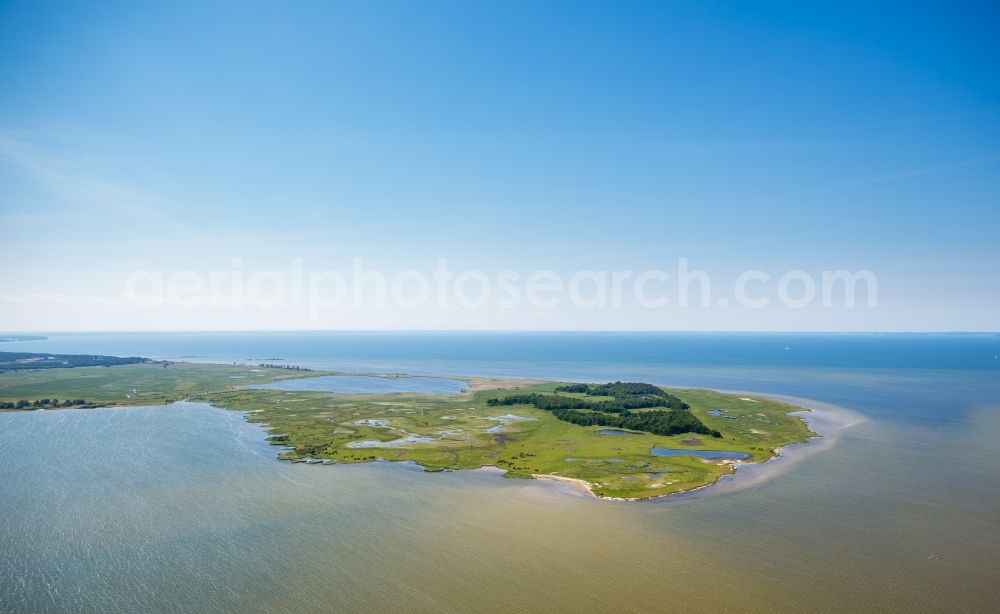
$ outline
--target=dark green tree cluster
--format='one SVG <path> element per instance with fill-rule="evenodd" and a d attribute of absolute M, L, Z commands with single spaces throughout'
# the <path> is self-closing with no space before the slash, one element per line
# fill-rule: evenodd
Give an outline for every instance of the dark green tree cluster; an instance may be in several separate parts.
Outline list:
<path fill-rule="evenodd" d="M 568 384 L 570 385 L 560 386 L 555 389 L 557 392 L 578 393 L 586 393 L 590 395 L 591 385 L 585 384 Z"/>
<path fill-rule="evenodd" d="M 64 400 L 60 402 L 58 399 L 51 399 L 46 398 L 32 401 L 22 399 L 15 402 L 0 402 L 0 409 L 31 409 L 48 408 L 67 407 L 82 406 L 87 404 L 86 400 L 82 399 Z"/>
<path fill-rule="evenodd" d="M 149 362 L 148 358 L 138 357 L 120 357 L 96 355 L 74 355 L 16 352 L 0 352 L 0 372 L 53 368 L 67 368 L 97 366 L 110 366 L 128 364 L 140 364 Z"/>
<path fill-rule="evenodd" d="M 233 366 L 278 369 L 283 369 L 299 371 L 310 371 L 311 369 L 295 365 L 268 363 L 261 362 L 256 364 L 245 362 L 237 362 L 233 361 Z"/>
<path fill-rule="evenodd" d="M 668 407 L 670 401 L 660 398 L 623 397 L 612 400 L 596 401 L 556 394 L 547 394 L 527 393 L 525 394 L 515 394 L 500 398 L 490 399 L 486 402 L 495 406 L 525 404 L 530 404 L 544 410 L 551 411 L 559 409 L 581 409 L 611 413 L 619 413 L 633 409 L 642 409 L 658 407 Z"/>
<path fill-rule="evenodd" d="M 662 407 L 667 408 L 685 410 L 689 408 L 688 404 L 677 397 L 669 394 L 657 395 L 640 394 L 636 395 L 617 394 L 612 400 L 591 400 L 584 398 L 555 394 L 522 393 L 494 399 L 490 399 L 486 402 L 491 405 L 503 405 L 530 404 L 542 409 L 550 411 L 558 409 L 580 409 L 610 413 L 620 413 L 631 410 Z M 556 390 L 562 390 L 569 387 L 562 387 Z M 609 396 L 607 395 L 592 395 L 596 396 Z"/>
<path fill-rule="evenodd" d="M 651 384 L 615 382 L 608 384 L 572 384 L 556 388 L 557 394 L 521 393 L 486 400 L 489 406 L 503 406 L 527 404 L 552 413 L 561 420 L 585 426 L 606 426 L 647 432 L 660 435 L 671 435 L 689 432 L 721 437 L 719 431 L 710 429 L 689 411 L 689 405 L 677 397 Z M 557 392 L 580 393 L 590 396 L 610 396 L 614 399 L 599 401 L 559 394 Z"/>
<path fill-rule="evenodd" d="M 583 393 L 590 396 L 635 397 L 649 396 L 656 397 L 661 397 L 675 402 L 678 407 L 682 406 L 687 407 L 679 398 L 652 384 L 637 382 L 618 382 L 603 384 L 571 384 L 556 388 L 557 392 Z"/>
<path fill-rule="evenodd" d="M 695 416 L 688 411 L 679 409 L 655 410 L 636 412 L 608 413 L 596 411 L 585 411 L 570 409 L 560 409 L 552 411 L 553 415 L 562 420 L 584 426 L 602 426 L 647 432 L 658 435 L 672 435 L 684 433 L 698 433 L 720 438 L 721 433 L 706 426 Z"/>

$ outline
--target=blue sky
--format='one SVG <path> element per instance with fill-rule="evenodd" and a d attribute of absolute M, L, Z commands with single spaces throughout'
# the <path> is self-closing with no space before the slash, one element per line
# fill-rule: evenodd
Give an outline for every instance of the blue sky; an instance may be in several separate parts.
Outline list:
<path fill-rule="evenodd" d="M 5 256 L 0 263 L 0 329 L 17 330 L 389 328 L 759 330 L 1000 330 L 1000 76 L 999 11 L 988 3 L 607 3 L 563 2 L 67 3 L 1 2 L 0 9 L 0 223 Z M 123 299 L 129 275 L 137 270 L 204 272 L 228 268 L 287 270 L 297 258 L 309 269 L 348 269 L 354 257 L 387 272 L 431 270 L 442 256 L 457 270 L 555 271 L 675 269 L 678 257 L 708 273 L 721 296 L 743 270 L 762 269 L 778 278 L 783 271 L 870 270 L 879 278 L 877 308 L 646 309 L 627 301 L 620 308 L 353 309 L 304 320 L 302 310 L 233 304 L 154 305 Z"/>

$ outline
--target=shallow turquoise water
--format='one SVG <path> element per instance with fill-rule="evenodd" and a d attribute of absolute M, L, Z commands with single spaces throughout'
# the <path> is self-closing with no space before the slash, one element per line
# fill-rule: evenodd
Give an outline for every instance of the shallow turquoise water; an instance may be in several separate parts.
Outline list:
<path fill-rule="evenodd" d="M 206 611 L 645 611 L 788 612 L 811 611 L 996 611 L 1000 528 L 1000 374 L 994 361 L 1000 338 L 994 336 L 810 336 L 682 335 L 372 335 L 303 335 L 158 335 L 58 336 L 47 342 L 4 343 L 3 348 L 181 356 L 226 361 L 258 356 L 279 357 L 304 366 L 434 375 L 477 374 L 600 380 L 628 379 L 805 397 L 847 407 L 865 420 L 839 433 L 833 445 L 787 464 L 745 466 L 744 480 L 639 505 L 592 500 L 558 484 L 506 480 L 486 471 L 427 474 L 406 465 L 306 466 L 277 462 L 260 429 L 237 414 L 193 404 L 145 409 L 107 409 L 0 414 L 0 611 Z"/>

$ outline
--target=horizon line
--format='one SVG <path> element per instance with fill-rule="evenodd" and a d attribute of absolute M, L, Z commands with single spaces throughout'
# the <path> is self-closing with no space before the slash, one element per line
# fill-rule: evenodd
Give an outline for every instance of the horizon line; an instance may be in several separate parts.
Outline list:
<path fill-rule="evenodd" d="M 0 335 L 91 334 L 164 334 L 187 333 L 243 334 L 252 333 L 455 333 L 462 334 L 485 333 L 531 333 L 570 333 L 579 334 L 596 333 L 661 334 L 859 334 L 909 334 L 1000 335 L 1000 330 L 967 330 L 953 329 L 931 330 L 831 330 L 806 329 L 794 330 L 673 330 L 651 329 L 231 329 L 171 329 L 155 330 L 125 329 L 117 330 L 50 329 L 46 330 L 8 330 L 0 331 Z"/>

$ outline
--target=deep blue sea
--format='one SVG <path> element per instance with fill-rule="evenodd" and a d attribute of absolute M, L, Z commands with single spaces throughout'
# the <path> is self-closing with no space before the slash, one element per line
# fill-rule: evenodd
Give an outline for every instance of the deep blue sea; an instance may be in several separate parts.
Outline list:
<path fill-rule="evenodd" d="M 52 334 L 47 340 L 4 343 L 0 348 L 23 351 L 103 354 L 211 362 L 282 360 L 284 364 L 348 371 L 401 372 L 419 375 L 483 375 L 592 380 L 639 379 L 676 386 L 699 386 L 800 396 L 843 405 L 878 418 L 906 421 L 949 422 L 961 420 L 979 404 L 1000 401 L 1000 334 L 897 334 L 609 333 L 570 333 L 298 332 L 294 333 L 180 333 Z"/>

